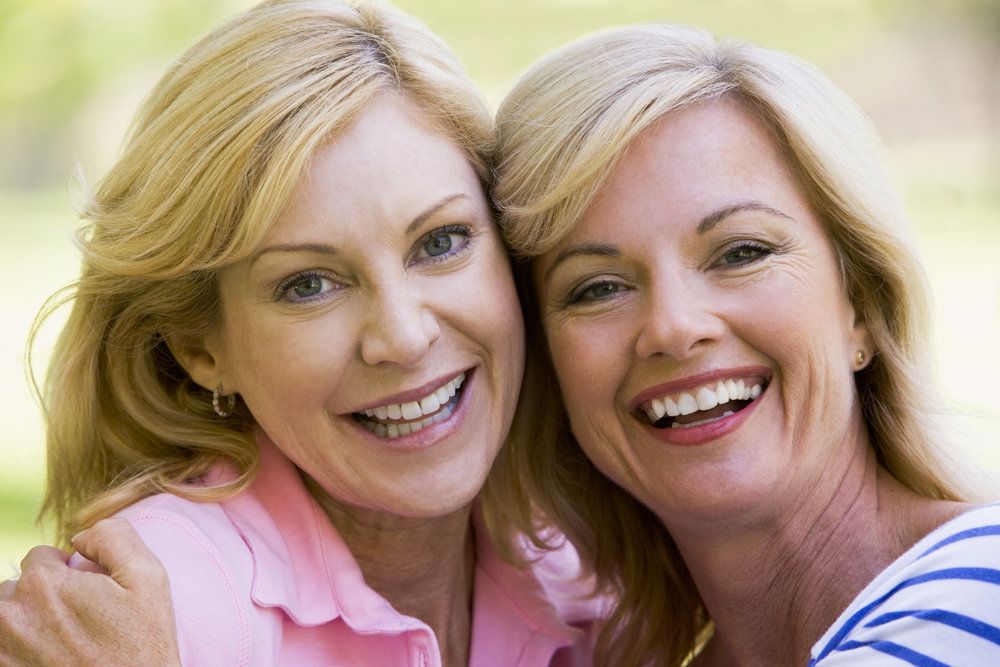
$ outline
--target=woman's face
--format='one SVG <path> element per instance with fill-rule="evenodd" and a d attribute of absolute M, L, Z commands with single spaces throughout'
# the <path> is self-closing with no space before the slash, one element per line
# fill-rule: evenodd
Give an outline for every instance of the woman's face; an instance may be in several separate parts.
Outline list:
<path fill-rule="evenodd" d="M 376 97 L 354 125 L 318 152 L 287 209 L 252 256 L 224 270 L 219 278 L 225 323 L 207 344 L 226 392 L 239 392 L 259 424 L 277 447 L 337 500 L 350 505 L 407 516 L 439 516 L 467 504 L 480 489 L 509 428 L 523 371 L 523 325 L 508 263 L 477 176 L 462 152 L 439 132 L 407 100 L 388 94 Z"/>
<path fill-rule="evenodd" d="M 637 137 L 574 231 L 553 250 L 540 257 L 533 269 L 543 322 L 574 435 L 599 469 L 658 513 L 669 527 L 752 516 L 803 497 L 825 472 L 833 474 L 859 449 L 846 444 L 863 440 L 852 374 L 857 349 L 871 351 L 864 325 L 858 323 L 843 290 L 834 249 L 766 126 L 732 102 L 722 101 L 673 113 Z"/>

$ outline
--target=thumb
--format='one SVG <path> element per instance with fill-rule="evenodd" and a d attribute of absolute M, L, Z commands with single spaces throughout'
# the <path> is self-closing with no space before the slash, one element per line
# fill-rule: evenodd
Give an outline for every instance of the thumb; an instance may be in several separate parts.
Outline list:
<path fill-rule="evenodd" d="M 79 533 L 71 539 L 74 547 L 81 555 L 99 565 L 118 585 L 127 590 L 155 590 L 169 588 L 166 573 L 161 563 L 143 541 L 129 522 L 119 518 L 109 518 L 100 521 L 90 528 Z"/>

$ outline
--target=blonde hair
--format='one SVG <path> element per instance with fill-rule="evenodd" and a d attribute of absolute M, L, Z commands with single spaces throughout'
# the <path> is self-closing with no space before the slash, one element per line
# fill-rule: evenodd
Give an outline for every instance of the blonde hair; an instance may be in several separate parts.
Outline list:
<path fill-rule="evenodd" d="M 503 102 L 497 116 L 498 164 L 494 194 L 504 238 L 520 260 L 517 272 L 525 308 L 529 356 L 520 411 L 515 420 L 506 464 L 523 475 L 524 490 L 507 514 L 526 531 L 540 512 L 566 533 L 595 572 L 600 587 L 618 594 L 621 603 L 598 639 L 597 661 L 607 664 L 683 663 L 709 619 L 670 534 L 649 510 L 604 477 L 588 461 L 573 438 L 556 388 L 531 284 L 530 259 L 555 247 L 575 226 L 632 141 L 657 120 L 676 110 L 728 97 L 764 120 L 772 129 L 837 250 L 847 294 L 872 333 L 877 353 L 869 366 L 855 376 L 864 416 L 879 462 L 906 487 L 929 498 L 958 499 L 959 493 L 943 475 L 934 451 L 934 436 L 923 418 L 930 408 L 923 379 L 926 314 L 921 268 L 910 250 L 902 209 L 879 163 L 874 133 L 861 111 L 818 70 L 790 55 L 733 40 L 717 40 L 705 30 L 671 25 L 646 25 L 613 30 L 585 38 L 548 56 L 523 76 Z"/>
<path fill-rule="evenodd" d="M 65 301 L 73 306 L 52 358 L 43 403 L 47 424 L 48 486 L 41 515 L 53 519 L 62 544 L 76 531 L 154 492 L 167 491 L 192 499 L 213 500 L 238 492 L 252 480 L 259 457 L 252 435 L 253 418 L 242 404 L 225 420 L 212 410 L 212 394 L 191 381 L 166 346 L 167 337 L 199 336 L 219 326 L 218 270 L 250 254 L 283 208 L 315 150 L 350 123 L 379 91 L 394 90 L 416 104 L 467 156 L 488 188 L 493 134 L 491 115 L 478 91 L 447 47 L 421 24 L 389 7 L 321 0 L 264 2 L 220 25 L 177 60 L 157 84 L 137 114 L 122 153 L 82 213 L 88 223 L 80 233 L 84 262 L 79 280 L 44 308 L 33 330 L 32 342 L 42 321 Z M 233 463 L 240 474 L 231 484 L 208 490 L 185 484 L 222 459 Z"/>

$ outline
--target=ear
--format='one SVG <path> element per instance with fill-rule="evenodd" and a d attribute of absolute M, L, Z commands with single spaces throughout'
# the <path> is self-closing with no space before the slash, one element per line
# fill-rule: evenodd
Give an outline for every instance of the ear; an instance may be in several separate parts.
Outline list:
<path fill-rule="evenodd" d="M 223 394 L 234 393 L 234 389 L 227 385 L 226 370 L 220 343 L 215 336 L 199 336 L 177 334 L 166 336 L 167 346 L 177 361 L 197 384 L 209 391 L 219 390 Z"/>
<path fill-rule="evenodd" d="M 854 307 L 850 305 L 849 321 L 854 322 L 848 334 L 849 356 L 853 369 L 857 371 L 867 367 L 876 351 L 874 341 L 866 321 L 857 312 Z"/>

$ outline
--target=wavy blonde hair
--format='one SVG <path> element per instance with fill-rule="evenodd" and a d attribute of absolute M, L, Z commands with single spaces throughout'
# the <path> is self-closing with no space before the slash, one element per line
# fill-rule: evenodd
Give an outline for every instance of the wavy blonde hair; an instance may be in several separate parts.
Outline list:
<path fill-rule="evenodd" d="M 909 489 L 928 497 L 957 500 L 959 492 L 943 474 L 934 447 L 935 438 L 924 418 L 931 406 L 924 389 L 926 310 L 921 268 L 911 251 L 903 211 L 880 165 L 875 134 L 859 109 L 819 71 L 791 55 L 732 40 L 717 40 L 704 30 L 670 25 L 646 25 L 613 30 L 582 39 L 551 54 L 524 75 L 503 102 L 497 116 L 498 164 L 494 194 L 504 238 L 520 260 L 517 273 L 525 309 L 529 357 L 522 401 L 503 464 L 523 474 L 523 493 L 507 508 L 509 518 L 528 531 L 539 511 L 567 534 L 596 573 L 599 586 L 616 594 L 621 602 L 597 641 L 597 662 L 610 665 L 683 664 L 709 619 L 677 548 L 659 520 L 648 509 L 607 479 L 587 460 L 568 429 L 535 303 L 529 261 L 557 245 L 575 226 L 632 141 L 656 121 L 679 109 L 729 97 L 764 120 L 772 129 L 836 249 L 847 294 L 870 330 L 877 352 L 870 366 L 855 375 L 864 417 L 880 464 Z"/>
<path fill-rule="evenodd" d="M 252 416 L 241 404 L 227 420 L 213 414 L 212 395 L 189 379 L 166 345 L 167 337 L 202 336 L 221 323 L 216 280 L 219 269 L 250 254 L 285 205 L 315 151 L 354 119 L 378 91 L 393 90 L 412 100 L 466 154 L 488 189 L 494 136 L 491 115 L 475 86 L 447 47 L 419 23 L 389 7 L 325 0 L 264 2 L 222 24 L 180 57 L 153 89 L 136 116 L 121 155 L 83 211 L 86 223 L 79 236 L 84 260 L 79 280 L 47 303 L 33 329 L 32 343 L 43 320 L 64 302 L 73 305 L 50 362 L 43 404 L 47 425 L 47 488 L 41 516 L 53 520 L 62 545 L 77 531 L 149 494 L 164 491 L 199 500 L 214 500 L 238 492 L 251 481 L 258 463 Z M 232 462 L 240 475 L 225 487 L 202 489 L 184 484 L 220 460 Z"/>

